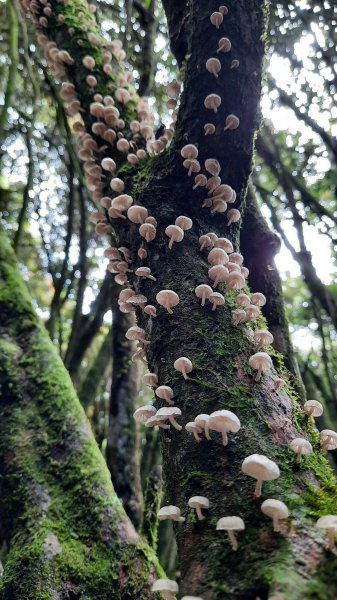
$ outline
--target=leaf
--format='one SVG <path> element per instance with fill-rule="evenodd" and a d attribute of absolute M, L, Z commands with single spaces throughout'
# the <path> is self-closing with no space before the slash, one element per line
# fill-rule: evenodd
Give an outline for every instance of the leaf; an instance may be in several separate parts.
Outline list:
<path fill-rule="evenodd" d="M 150 8 L 152 1 L 153 0 L 145 0 L 144 3 L 144 7 L 147 11 Z"/>

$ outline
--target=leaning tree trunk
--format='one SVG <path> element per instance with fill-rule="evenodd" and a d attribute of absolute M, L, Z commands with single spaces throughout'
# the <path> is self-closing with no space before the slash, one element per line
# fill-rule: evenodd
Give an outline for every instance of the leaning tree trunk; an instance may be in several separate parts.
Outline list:
<path fill-rule="evenodd" d="M 1 395 L 0 404 L 1 538 L 8 550 L 3 577 L 0 584 L 0 599 L 5 600 L 43 600 L 79 598 L 97 600 L 152 598 L 150 588 L 156 573 L 156 561 L 151 550 L 141 541 L 127 517 L 112 487 L 108 470 L 91 432 L 90 427 L 73 389 L 70 379 L 45 330 L 36 317 L 28 294 L 15 261 L 14 255 L 1 229 L 0 262 L 0 381 Z"/>
<path fill-rule="evenodd" d="M 136 204 L 144 205 L 157 221 L 156 239 L 145 246 L 149 255 L 143 263 L 136 252 L 143 241 L 138 234 L 138 226 L 121 219 L 113 219 L 119 245 L 130 248 L 133 269 L 143 265 L 150 267 L 157 281 L 142 280 L 131 274 L 130 278 L 136 292 L 144 294 L 152 305 L 159 290 L 170 289 L 178 293 L 180 300 L 171 315 L 159 306 L 157 319 L 150 317 L 138 309 L 136 313 L 150 343 L 147 352 L 150 370 L 157 373 L 160 385 L 172 386 L 176 403 L 182 411 L 181 423 L 185 424 L 198 414 L 221 409 L 233 410 L 242 422 L 240 431 L 225 448 L 215 432 L 211 440 L 198 443 L 189 434 L 172 429 L 161 434 L 166 485 L 165 503 L 179 505 L 187 519 L 176 530 L 183 594 L 202 595 L 204 600 L 254 600 L 278 593 L 284 600 L 310 598 L 332 599 L 336 597 L 335 555 L 325 552 L 325 540 L 315 527 L 316 516 L 336 512 L 336 484 L 329 467 L 319 450 L 318 436 L 288 385 L 280 391 L 274 390 L 275 368 L 257 382 L 247 360 L 256 351 L 251 334 L 256 325 L 233 325 L 231 311 L 235 304 L 236 292 L 219 287 L 226 295 L 226 303 L 213 312 L 208 304 L 202 308 L 193 291 L 198 284 L 207 283 L 207 252 L 199 252 L 198 237 L 210 231 L 229 238 L 239 250 L 239 226 L 226 227 L 225 215 L 211 216 L 209 209 L 200 208 L 206 192 L 192 189 L 192 183 L 181 163 L 180 148 L 187 143 L 198 144 L 201 166 L 208 157 L 220 161 L 222 182 L 235 188 L 237 209 L 243 203 L 251 170 L 254 136 L 259 122 L 258 109 L 261 87 L 261 65 L 264 51 L 266 3 L 260 0 L 231 0 L 219 32 L 210 22 L 210 15 L 219 6 L 212 0 L 193 0 L 189 4 L 165 0 L 173 40 L 180 57 L 187 51 L 184 88 L 173 145 L 151 162 L 123 168 L 124 159 L 114 145 L 107 146 L 96 136 L 100 150 L 96 160 L 108 155 L 116 160 L 119 174 Z M 95 59 L 96 92 L 105 94 L 116 87 L 117 63 L 106 78 L 102 71 L 101 39 L 84 0 L 71 0 L 64 5 L 51 1 L 53 12 L 49 20 L 42 21 L 43 31 L 61 48 L 70 52 L 76 66 L 66 67 L 66 75 L 75 85 L 87 131 L 91 131 L 90 101 L 92 97 L 86 86 L 86 73 L 81 61 L 88 52 L 87 35 L 88 27 L 98 36 L 90 42 L 90 53 Z M 275 481 L 264 485 L 263 496 L 284 500 L 290 508 L 291 517 L 276 534 L 260 509 L 260 501 L 253 498 L 253 481 L 241 472 L 242 459 L 256 452 L 266 455 L 280 464 L 281 476 Z M 245 520 L 246 530 L 239 534 L 239 550 L 233 553 L 224 533 L 215 531 L 216 519 L 236 514 Z M 180 214 L 193 218 L 193 228 L 185 233 L 184 241 L 169 250 L 165 230 Z M 222 69 L 218 80 L 205 70 L 206 60 L 215 54 L 221 36 L 230 37 L 233 50 L 221 56 Z M 315 452 L 298 466 L 294 455 L 287 445 L 297 436 L 309 437 Z M 206 519 L 199 522 L 187 507 L 188 498 L 195 495 L 206 495 L 211 503 Z M 174 359 L 185 355 L 193 362 L 193 370 L 186 382 L 173 368 Z M 126 106 L 116 102 L 125 125 L 123 135 L 132 138 L 127 125 L 135 116 L 132 99 Z M 216 116 L 204 108 L 204 97 L 210 93 L 218 93 L 223 100 Z M 224 132 L 225 119 L 230 113 L 240 117 L 239 129 Z M 211 120 L 216 126 L 215 134 L 205 137 L 203 125 Z M 80 12 L 87 28 L 85 34 L 74 16 Z M 274 353 L 276 367 L 281 368 L 281 358 Z M 104 186 L 103 195 L 112 194 L 108 186 Z"/>

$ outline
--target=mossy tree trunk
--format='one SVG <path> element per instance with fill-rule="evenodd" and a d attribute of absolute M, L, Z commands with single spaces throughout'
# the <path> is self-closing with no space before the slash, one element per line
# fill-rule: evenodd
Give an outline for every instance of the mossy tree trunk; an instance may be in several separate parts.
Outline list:
<path fill-rule="evenodd" d="M 144 205 L 158 222 L 156 239 L 148 245 L 147 264 L 156 278 L 155 282 L 130 278 L 136 292 L 144 294 L 152 305 L 159 289 L 171 289 L 179 294 L 180 301 L 171 315 L 159 307 L 157 318 L 152 319 L 137 311 L 139 324 L 146 328 L 146 338 L 151 342 L 147 352 L 150 370 L 158 373 L 159 383 L 173 387 L 176 403 L 182 411 L 181 424 L 192 420 L 197 414 L 222 409 L 233 410 L 241 420 L 241 431 L 224 447 L 218 434 L 213 433 L 211 441 L 196 443 L 192 435 L 174 430 L 161 433 L 166 488 L 165 503 L 180 506 L 187 520 L 176 529 L 183 594 L 202 596 L 206 600 L 266 600 L 270 595 L 279 594 L 286 600 L 314 599 L 333 600 L 337 594 L 334 553 L 326 553 L 324 539 L 315 527 L 315 518 L 321 514 L 336 513 L 337 486 L 329 467 L 319 450 L 318 434 L 303 412 L 289 385 L 279 391 L 275 391 L 276 372 L 287 379 L 280 355 L 271 350 L 275 367 L 257 383 L 247 360 L 257 350 L 252 342 L 251 327 L 233 325 L 231 315 L 237 293 L 219 288 L 226 294 L 226 305 L 212 312 L 209 305 L 202 308 L 194 293 L 196 285 L 207 282 L 207 253 L 199 251 L 198 237 L 210 231 L 228 237 L 239 251 L 239 226 L 227 227 L 224 215 L 211 216 L 209 211 L 200 207 L 205 194 L 201 189 L 192 192 L 192 183 L 182 166 L 180 147 L 187 143 L 198 144 L 200 163 L 211 157 L 220 161 L 222 181 L 232 186 L 237 194 L 236 207 L 240 208 L 245 200 L 252 162 L 254 136 L 259 123 L 258 112 L 267 5 L 261 0 L 230 0 L 221 30 L 217 31 L 210 23 L 210 15 L 219 6 L 212 0 L 194 0 L 188 4 L 166 0 L 172 40 L 178 43 L 181 62 L 187 54 L 184 87 L 174 142 L 163 154 L 132 170 L 113 149 L 108 153 L 115 158 L 127 190 L 138 204 Z M 92 119 L 89 114 L 90 95 L 86 87 L 82 59 L 87 51 L 87 36 L 75 18 L 79 11 L 83 12 L 82 20 L 97 33 L 84 0 L 71 0 L 66 6 L 51 2 L 54 13 L 44 32 L 75 59 L 76 68 L 68 68 L 68 76 L 75 84 L 81 102 L 86 128 L 90 130 Z M 273 533 L 270 521 L 260 511 L 260 501 L 253 498 L 254 482 L 240 472 L 244 457 L 257 452 L 277 461 L 281 471 L 280 479 L 264 485 L 262 498 L 273 497 L 285 501 L 291 510 L 291 519 L 283 524 L 279 533 Z M 133 269 L 143 265 L 136 252 L 141 242 L 137 226 L 121 220 L 114 220 L 118 245 L 130 247 Z M 233 553 L 224 533 L 215 531 L 217 518 L 237 514 L 245 520 L 246 530 L 239 535 L 239 550 Z M 165 229 L 179 214 L 193 218 L 193 228 L 185 234 L 184 241 L 169 250 Z M 221 56 L 222 69 L 218 80 L 205 70 L 205 61 L 216 53 L 219 36 L 230 37 L 232 52 Z M 298 466 L 287 444 L 296 436 L 309 437 L 315 452 Z M 211 501 L 206 520 L 198 522 L 186 505 L 192 495 L 205 495 Z M 100 70 L 102 63 L 100 48 L 94 44 L 90 49 L 96 60 L 97 89 L 104 94 L 113 75 L 108 82 Z M 173 368 L 173 361 L 180 356 L 190 357 L 194 370 L 186 382 Z M 204 109 L 204 98 L 209 93 L 218 93 L 223 100 L 216 116 Z M 240 117 L 240 127 L 234 131 L 224 131 L 225 118 L 232 113 Z M 127 107 L 118 106 L 127 124 L 134 114 L 132 101 Z M 209 121 L 216 123 L 216 133 L 204 138 L 203 124 Z M 231 69 L 232 59 L 239 59 L 239 69 Z M 55 19 L 61 11 L 64 17 L 64 26 Z M 74 31 L 71 37 L 67 28 L 71 25 Z"/>
<path fill-rule="evenodd" d="M 14 255 L 1 229 L 0 260 L 0 307 L 1 315 L 0 338 L 0 418 L 1 422 L 0 455 L 1 486 L 0 491 L 1 523 L 1 537 L 8 547 L 4 575 L 0 583 L 0 599 L 5 600 L 62 600 L 79 598 L 94 600 L 151 598 L 150 587 L 156 572 L 156 560 L 151 550 L 140 539 L 127 518 L 111 484 L 109 473 L 91 432 L 86 417 L 73 389 L 70 379 L 43 326 L 36 317 L 28 294 L 15 261 Z"/>

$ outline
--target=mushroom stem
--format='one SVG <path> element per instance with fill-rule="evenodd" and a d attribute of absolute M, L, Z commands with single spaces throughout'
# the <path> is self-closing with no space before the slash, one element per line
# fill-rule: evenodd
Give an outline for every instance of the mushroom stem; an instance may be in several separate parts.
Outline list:
<path fill-rule="evenodd" d="M 183 430 L 182 429 L 182 426 L 178 424 L 178 423 L 175 419 L 173 415 L 171 415 L 170 417 L 169 415 L 169 420 L 173 427 L 179 431 Z"/>
<path fill-rule="evenodd" d="M 258 381 L 256 382 L 260 381 L 260 379 L 262 374 L 262 370 L 263 369 L 259 368 L 255 377 L 255 381 Z"/>
<path fill-rule="evenodd" d="M 302 461 L 303 456 L 302 453 L 302 447 L 299 447 L 297 454 L 296 463 L 296 464 L 300 464 Z"/>
<path fill-rule="evenodd" d="M 205 434 L 205 436 L 207 440 L 211 441 L 211 439 L 209 431 L 209 427 L 206 421 L 205 426 L 205 430 L 204 428 Z"/>
<path fill-rule="evenodd" d="M 259 498 L 261 495 L 262 488 L 263 482 L 263 480 L 261 479 L 257 479 L 257 480 L 254 492 L 254 496 L 257 498 Z"/>
<path fill-rule="evenodd" d="M 216 303 L 213 303 L 212 311 L 215 311 L 217 306 Z"/>
<path fill-rule="evenodd" d="M 275 532 L 279 532 L 280 530 L 280 526 L 279 519 L 277 515 L 274 515 L 273 518 L 273 529 Z"/>
<path fill-rule="evenodd" d="M 328 548 L 329 550 L 333 550 L 335 546 L 335 529 L 333 528 L 329 528 L 328 531 Z"/>
<path fill-rule="evenodd" d="M 232 530 L 228 530 L 228 536 L 230 540 L 233 551 L 236 551 L 238 548 L 238 544 L 234 533 Z"/>
<path fill-rule="evenodd" d="M 170 427 L 170 425 L 163 423 L 158 422 L 157 425 L 161 428 L 165 429 L 169 429 Z"/>
<path fill-rule="evenodd" d="M 216 289 L 219 282 L 219 280 L 217 277 L 214 281 L 213 285 L 213 289 Z"/>
<path fill-rule="evenodd" d="M 185 369 L 183 369 L 182 372 L 183 377 L 186 381 L 188 379 Z"/>
<path fill-rule="evenodd" d="M 173 310 L 172 309 L 168 307 L 167 309 L 166 307 L 166 309 L 169 314 L 173 314 Z"/>
<path fill-rule="evenodd" d="M 205 305 L 206 297 L 207 296 L 203 295 L 202 298 L 201 306 L 204 306 Z"/>
<path fill-rule="evenodd" d="M 201 442 L 201 438 L 199 437 L 198 432 L 194 430 L 193 433 L 194 436 L 196 441 L 199 442 Z"/>
<path fill-rule="evenodd" d="M 174 242 L 173 237 L 171 237 L 170 240 L 169 244 L 169 248 L 171 251 Z"/>
<path fill-rule="evenodd" d="M 197 506 L 196 509 L 196 513 L 199 520 L 203 520 L 205 518 L 203 514 L 202 513 L 201 507 L 199 506 Z"/>
<path fill-rule="evenodd" d="M 224 429 L 222 432 L 222 435 L 223 445 L 226 446 L 228 445 L 228 438 L 227 433 Z"/>

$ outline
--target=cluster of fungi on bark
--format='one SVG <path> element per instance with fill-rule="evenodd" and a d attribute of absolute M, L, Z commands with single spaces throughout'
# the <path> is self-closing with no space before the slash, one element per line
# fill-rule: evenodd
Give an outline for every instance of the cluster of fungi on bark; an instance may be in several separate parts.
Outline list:
<path fill-rule="evenodd" d="M 172 123 L 156 138 L 147 98 L 138 99 L 135 90 L 131 87 L 132 73 L 124 71 L 122 64 L 126 56 L 120 40 L 108 42 L 99 35 L 93 15 L 95 6 L 89 4 L 89 16 L 81 11 L 77 16 L 87 31 L 87 44 L 100 59 L 100 67 L 104 74 L 104 91 L 100 89 L 100 79 L 95 58 L 88 53 L 83 56 L 81 68 L 85 69 L 85 83 L 92 98 L 89 107 L 91 123 L 89 132 L 80 115 L 84 111 L 78 96 L 76 86 L 70 79 L 68 70 L 76 67 L 72 56 L 48 38 L 49 19 L 54 16 L 49 0 L 20 0 L 24 11 L 31 14 L 38 30 L 37 39 L 43 50 L 50 69 L 61 84 L 60 94 L 73 121 L 79 158 L 83 164 L 87 185 L 95 201 L 105 211 L 92 213 L 90 217 L 99 235 L 111 234 L 114 226 L 116 230 L 129 222 L 137 226 L 142 243 L 138 249 L 138 259 L 145 262 L 148 255 L 147 245 L 156 239 L 158 222 L 145 206 L 135 204 L 132 196 L 127 193 L 127 185 L 122 178 L 115 175 L 126 160 L 131 165 L 136 165 L 150 157 L 158 155 L 168 147 L 173 137 L 180 90 L 180 85 L 175 80 L 169 84 L 167 108 L 172 111 Z M 226 304 L 226 290 L 236 290 L 236 307 L 232 312 L 233 325 L 256 322 L 266 301 L 265 296 L 259 292 L 249 295 L 243 291 L 249 272 L 243 265 L 243 256 L 235 251 L 230 240 L 210 232 L 199 237 L 200 252 L 208 251 L 208 277 L 212 284 L 202 282 L 193 291 L 206 311 L 210 303 L 214 312 Z M 188 176 L 194 175 L 193 189 L 205 188 L 207 195 L 201 207 L 210 210 L 211 215 L 226 213 L 228 226 L 240 222 L 241 214 L 237 208 L 227 208 L 236 201 L 236 194 L 233 188 L 220 180 L 221 165 L 213 158 L 205 159 L 203 172 L 198 157 L 198 147 L 189 142 L 179 150 Z M 122 312 L 128 313 L 141 310 L 148 322 L 157 317 L 157 308 L 130 286 L 129 274 L 136 279 L 157 280 L 146 264 L 133 270 L 130 250 L 124 246 L 111 246 L 103 253 L 109 260 L 108 269 L 114 276 L 116 283 L 125 286 L 119 296 L 118 306 Z M 169 404 L 157 410 L 151 403 L 136 410 L 133 418 L 149 427 L 183 429 L 176 419 L 182 415 L 181 410 L 174 405 L 174 391 L 167 383 L 159 382 L 155 372 L 144 375 L 144 383 L 153 387 L 156 396 Z M 218 410 L 209 414 L 199 414 L 185 425 L 185 431 L 193 434 L 197 442 L 201 442 L 200 433 L 209 441 L 211 430 L 221 433 L 224 447 L 228 444 L 227 432 L 237 433 L 241 426 L 239 418 L 230 410 Z M 281 475 L 277 464 L 262 454 L 253 454 L 246 457 L 242 465 L 242 472 L 256 479 L 255 497 L 260 497 L 263 481 L 276 479 Z M 256 371 L 255 381 L 259 382 L 264 373 L 273 367 L 271 357 L 262 349 L 273 343 L 273 336 L 268 330 L 247 328 L 257 350 L 249 359 L 249 366 Z M 184 240 L 185 233 L 193 228 L 192 218 L 181 214 L 165 230 L 170 249 Z M 261 504 L 261 511 L 272 519 L 274 531 L 279 531 L 279 520 L 289 518 L 288 507 L 279 500 L 270 497 Z M 150 342 L 143 327 L 133 326 L 126 333 L 127 339 L 137 342 L 137 349 L 131 360 L 146 361 L 146 350 Z M 246 528 L 243 519 L 238 516 L 227 516 L 219 519 L 215 528 L 227 531 L 233 550 L 238 547 L 234 532 Z M 156 295 L 156 301 L 170 315 L 179 303 L 179 293 L 170 289 L 162 289 Z M 168 600 L 174 597 L 178 591 L 177 582 L 160 578 L 153 585 L 152 590 L 161 592 Z M 334 533 L 337 528 L 337 516 L 325 515 L 317 521 L 317 526 L 329 530 L 329 549 L 334 547 Z M 294 438 L 290 445 L 300 463 L 303 456 L 313 451 L 310 442 L 304 438 Z M 203 496 L 192 496 L 187 504 L 196 511 L 198 520 L 204 519 L 203 511 L 210 507 L 209 499 Z M 158 514 L 159 520 L 186 521 L 177 506 L 163 506 Z M 186 380 L 193 369 L 193 360 L 185 356 L 176 358 L 173 366 Z M 321 434 L 321 446 L 323 450 L 337 449 L 337 433 L 325 429 Z M 220 6 L 210 17 L 211 26 L 219 30 L 228 12 L 227 6 Z M 204 101 L 204 108 L 215 113 L 221 104 L 221 96 L 209 92 Z M 211 56 L 206 63 L 206 70 L 217 79 L 222 68 L 221 59 Z M 322 406 L 317 401 L 308 401 L 303 408 L 308 415 L 315 417 L 322 415 Z M 231 40 L 220 36 L 216 53 L 219 57 L 232 49 Z M 225 118 L 224 130 L 236 130 L 240 125 L 240 119 L 233 113 Z M 209 122 L 204 125 L 204 136 L 215 134 L 215 125 Z M 273 379 L 276 390 L 286 384 L 280 376 Z M 240 69 L 240 61 L 233 57 L 229 69 Z M 57 22 L 63 25 L 65 17 L 58 11 Z M 136 110 L 138 118 L 128 121 L 128 116 Z M 202 600 L 194 596 L 184 596 L 183 600 Z M 68 36 L 74 35 L 73 27 L 68 27 Z M 67 5 L 72 0 L 60 0 L 59 4 Z M 214 290 L 221 284 L 223 293 Z M 83 39 L 78 39 L 79 46 L 83 46 Z"/>

